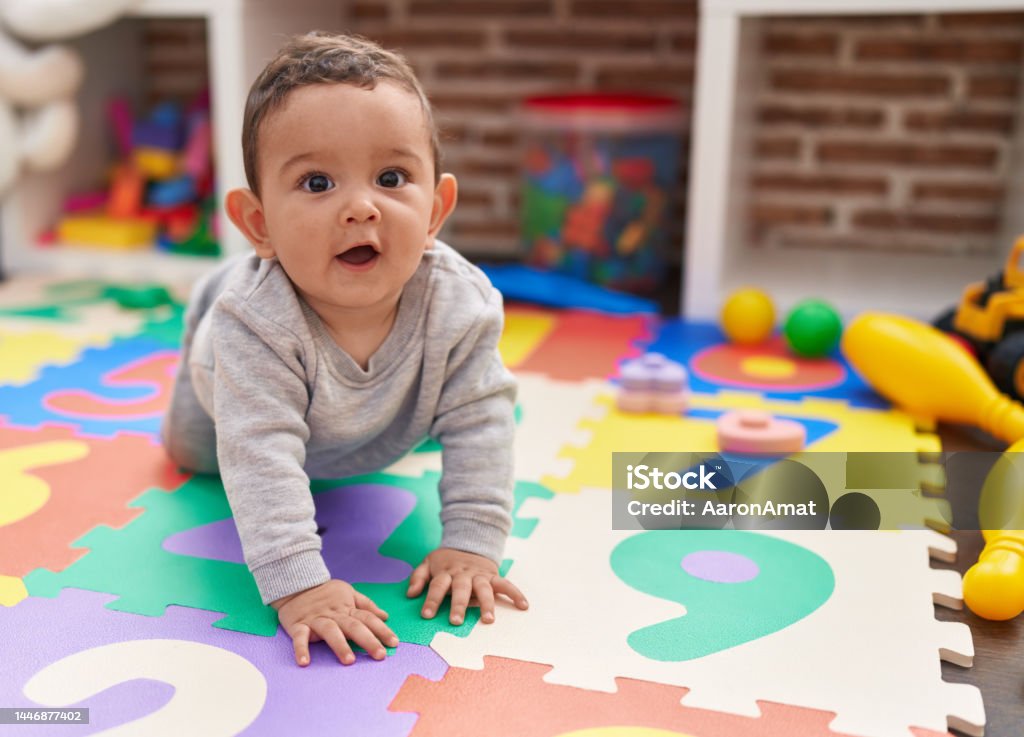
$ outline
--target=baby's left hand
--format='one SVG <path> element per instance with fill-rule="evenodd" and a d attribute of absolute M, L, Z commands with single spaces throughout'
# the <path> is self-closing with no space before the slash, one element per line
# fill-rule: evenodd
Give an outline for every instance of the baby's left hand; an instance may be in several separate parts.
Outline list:
<path fill-rule="evenodd" d="M 494 622 L 495 594 L 505 595 L 518 608 L 525 611 L 528 607 L 528 601 L 515 585 L 499 575 L 497 565 L 488 558 L 474 554 L 447 548 L 439 548 L 427 556 L 411 575 L 407 596 L 411 598 L 420 595 L 429 580 L 429 588 L 421 613 L 424 618 L 433 618 L 450 589 L 452 597 L 449 620 L 452 625 L 460 625 L 464 621 L 466 609 L 472 595 L 480 606 L 482 623 Z"/>

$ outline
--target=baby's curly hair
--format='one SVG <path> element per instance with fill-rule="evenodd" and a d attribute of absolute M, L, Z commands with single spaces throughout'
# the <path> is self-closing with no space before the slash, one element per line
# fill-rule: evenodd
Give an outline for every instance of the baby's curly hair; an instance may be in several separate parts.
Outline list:
<path fill-rule="evenodd" d="M 360 36 L 314 31 L 291 37 L 274 58 L 263 70 L 251 86 L 245 107 L 242 134 L 243 162 L 249 188 L 258 196 L 257 156 L 260 126 L 267 116 L 280 106 L 290 92 L 300 87 L 317 84 L 344 83 L 372 90 L 380 80 L 392 80 L 417 96 L 423 109 L 431 141 L 435 184 L 439 181 L 441 160 L 439 134 L 428 98 L 409 64 L 401 55 Z"/>

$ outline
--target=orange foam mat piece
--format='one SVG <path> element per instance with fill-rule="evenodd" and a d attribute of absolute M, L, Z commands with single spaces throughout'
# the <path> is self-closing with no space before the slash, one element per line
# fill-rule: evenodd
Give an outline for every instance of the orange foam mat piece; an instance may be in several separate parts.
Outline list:
<path fill-rule="evenodd" d="M 546 683 L 542 679 L 551 666 L 486 655 L 483 671 L 451 667 L 439 682 L 416 676 L 408 678 L 388 709 L 398 712 L 416 712 L 420 715 L 410 737 L 523 737 L 557 737 L 582 730 L 606 727 L 628 727 L 669 730 L 697 737 L 844 737 L 828 729 L 834 713 L 762 701 L 757 702 L 762 716 L 754 718 L 683 706 L 679 702 L 689 689 L 624 678 L 616 678 L 617 692 L 608 693 Z M 939 737 L 950 734 L 921 729 L 908 729 L 908 737 Z"/>
<path fill-rule="evenodd" d="M 128 502 L 152 487 L 172 492 L 189 478 L 176 470 L 161 447 L 143 435 L 119 434 L 111 438 L 77 437 L 73 429 L 56 425 L 45 425 L 37 429 L 13 428 L 0 424 L 0 575 L 20 577 L 37 568 L 60 571 L 87 552 L 69 547 L 74 541 L 98 525 L 122 527 L 143 511 L 125 506 Z"/>
<path fill-rule="evenodd" d="M 552 312 L 557 318 L 557 323 L 535 349 L 515 368 L 519 371 L 544 374 L 551 378 L 567 381 L 574 381 L 593 378 L 603 379 L 614 374 L 620 361 L 641 354 L 636 344 L 652 340 L 652 317 L 637 315 L 621 316 L 579 311 Z"/>

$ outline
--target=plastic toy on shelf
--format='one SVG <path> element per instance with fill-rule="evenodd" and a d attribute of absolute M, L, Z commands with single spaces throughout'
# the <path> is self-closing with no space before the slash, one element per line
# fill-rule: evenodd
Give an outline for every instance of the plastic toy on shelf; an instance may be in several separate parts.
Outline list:
<path fill-rule="evenodd" d="M 806 443 L 806 429 L 800 422 L 775 417 L 766 411 L 751 409 L 743 409 L 728 412 L 720 416 L 716 423 L 719 448 L 722 452 L 743 454 L 781 456 L 802 451 Z"/>
<path fill-rule="evenodd" d="M 202 94 L 186 111 L 170 101 L 157 105 L 146 119 L 136 120 L 127 99 L 113 99 L 107 109 L 117 160 L 112 168 L 106 191 L 84 193 L 68 198 L 65 214 L 57 224 L 57 239 L 66 244 L 108 248 L 140 250 L 154 247 L 180 254 L 215 255 L 219 253 L 213 203 L 213 177 L 211 157 L 211 132 L 208 102 Z"/>
<path fill-rule="evenodd" d="M 659 353 L 647 353 L 637 359 L 625 362 L 620 371 L 620 381 L 621 387 L 617 397 L 617 407 L 624 412 L 638 413 L 649 412 L 665 414 L 680 414 L 686 410 L 688 403 L 688 375 L 685 368 L 680 364 Z"/>

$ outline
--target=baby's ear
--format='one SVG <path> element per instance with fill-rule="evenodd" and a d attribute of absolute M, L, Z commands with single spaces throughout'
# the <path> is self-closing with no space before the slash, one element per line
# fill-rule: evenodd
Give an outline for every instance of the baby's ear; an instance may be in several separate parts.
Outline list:
<path fill-rule="evenodd" d="M 457 201 L 457 181 L 451 173 L 443 173 L 440 178 L 435 190 L 428 232 L 430 244 L 438 233 L 453 210 Z"/>
<path fill-rule="evenodd" d="M 266 226 L 266 221 L 261 202 L 254 192 L 246 188 L 240 188 L 228 191 L 225 201 L 225 208 L 229 218 L 232 222 L 250 242 L 259 257 L 266 259 L 273 258 L 275 254 Z"/>

